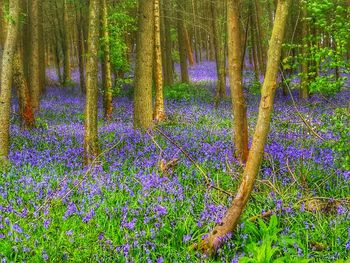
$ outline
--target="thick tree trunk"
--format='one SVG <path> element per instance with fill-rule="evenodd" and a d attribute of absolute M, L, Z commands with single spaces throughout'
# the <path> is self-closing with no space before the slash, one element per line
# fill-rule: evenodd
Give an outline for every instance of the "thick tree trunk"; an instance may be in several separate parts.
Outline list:
<path fill-rule="evenodd" d="M 100 0 L 90 0 L 89 13 L 89 21 L 88 44 L 88 51 L 86 69 L 86 93 L 85 116 L 85 125 L 84 148 L 84 161 L 85 165 L 91 164 L 98 155 L 99 151 L 98 140 L 98 126 L 97 122 L 98 112 L 98 56 L 99 30 L 99 26 Z"/>
<path fill-rule="evenodd" d="M 242 58 L 241 33 L 239 19 L 238 0 L 227 0 L 228 8 L 227 16 L 228 38 L 228 53 L 229 75 L 231 92 L 232 106 L 234 119 L 233 122 L 233 132 L 236 158 L 242 163 L 246 163 L 248 156 L 248 135 L 247 114 L 246 103 L 243 91 L 242 78 Z"/>
<path fill-rule="evenodd" d="M 154 119 L 157 122 L 163 121 L 166 116 L 164 106 L 163 83 L 162 60 L 160 30 L 160 11 L 159 0 L 154 0 L 155 5 L 154 6 L 154 42 L 155 40 L 154 46 L 155 56 L 154 60 L 155 74 L 155 80 L 156 96 L 155 100 Z"/>
<path fill-rule="evenodd" d="M 290 0 L 278 0 L 276 16 L 271 38 L 269 45 L 267 67 L 264 81 L 259 109 L 259 113 L 254 135 L 252 145 L 245 169 L 243 174 L 243 178 L 240 186 L 231 206 L 227 211 L 223 219 L 202 242 L 199 248 L 208 255 L 215 253 L 217 249 L 221 246 L 229 234 L 234 230 L 238 223 L 240 217 L 253 189 L 256 177 L 259 171 L 264 152 L 264 149 L 269 131 L 271 116 L 273 109 L 273 104 L 277 81 L 278 70 L 280 61 L 282 41 L 283 39 Z"/>
<path fill-rule="evenodd" d="M 14 56 L 13 67 L 13 78 L 18 91 L 19 107 L 19 111 L 21 122 L 21 129 L 30 129 L 34 127 L 35 123 L 34 113 L 33 111 L 30 94 L 29 86 L 23 70 L 23 59 L 20 50 L 17 50 Z"/>
<path fill-rule="evenodd" d="M 40 64 L 40 47 L 39 43 L 40 39 L 39 20 L 39 7 L 40 9 L 39 2 L 41 0 L 30 0 L 30 42 L 31 50 L 30 48 L 29 69 L 28 67 L 29 73 L 29 78 L 30 88 L 32 96 L 32 103 L 34 112 L 38 111 L 40 107 L 40 100 L 42 88 L 41 87 Z"/>
<path fill-rule="evenodd" d="M 8 158 L 9 150 L 9 136 L 10 116 L 10 112 L 12 83 L 13 63 L 13 59 L 16 48 L 17 39 L 19 24 L 20 0 L 12 0 L 9 4 L 9 15 L 12 19 L 13 22 L 9 23 L 7 29 L 7 34 L 4 46 L 4 50 L 2 55 L 1 68 L 0 103 L 0 165 L 6 162 Z"/>
<path fill-rule="evenodd" d="M 154 0 L 145 1 L 139 0 L 139 13 L 138 30 L 136 52 L 135 84 L 134 97 L 134 127 L 138 129 L 147 129 L 153 126 L 152 87 L 153 64 L 154 46 Z"/>
<path fill-rule="evenodd" d="M 112 113 L 113 109 L 112 102 L 113 99 L 112 94 L 112 80 L 111 75 L 110 52 L 110 45 L 108 29 L 108 12 L 107 7 L 106 0 L 102 0 L 102 21 L 103 43 L 103 74 L 102 78 L 103 78 L 104 101 L 104 116 L 105 120 L 110 121 L 112 117 Z"/>

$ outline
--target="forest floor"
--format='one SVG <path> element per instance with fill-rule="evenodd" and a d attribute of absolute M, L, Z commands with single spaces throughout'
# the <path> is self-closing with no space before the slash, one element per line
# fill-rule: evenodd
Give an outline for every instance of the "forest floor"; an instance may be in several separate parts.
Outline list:
<path fill-rule="evenodd" d="M 298 101 L 296 92 L 297 107 L 293 105 L 290 96 L 285 97 L 278 91 L 265 157 L 254 191 L 237 229 L 215 258 L 208 258 L 188 248 L 197 242 L 220 220 L 231 200 L 239 181 L 242 169 L 233 157 L 231 106 L 228 98 L 215 109 L 213 101 L 215 70 L 214 64 L 208 62 L 190 69 L 193 85 L 177 85 L 165 90 L 168 119 L 158 127 L 188 153 L 209 178 L 211 184 L 224 189 L 229 193 L 206 187 L 205 177 L 179 149 L 156 130 L 145 134 L 133 130 L 131 91 L 122 90 L 123 96 L 115 97 L 113 117 L 110 123 L 103 122 L 101 106 L 99 114 L 99 139 L 102 152 L 94 168 L 83 168 L 84 100 L 77 87 L 69 88 L 49 87 L 43 98 L 36 128 L 31 131 L 20 131 L 18 115 L 12 114 L 10 167 L 0 172 L 0 257 L 3 262 L 64 262 L 255 262 L 314 262 L 350 262 L 350 217 L 349 118 L 346 108 L 350 99 L 350 91 L 343 91 L 333 98 L 314 96 L 309 101 Z M 259 95 L 247 95 L 250 137 L 256 123 Z M 323 141 L 309 130 L 298 115 L 298 110 L 301 114 Z M 165 172 L 160 163 L 175 161 L 176 165 Z"/>

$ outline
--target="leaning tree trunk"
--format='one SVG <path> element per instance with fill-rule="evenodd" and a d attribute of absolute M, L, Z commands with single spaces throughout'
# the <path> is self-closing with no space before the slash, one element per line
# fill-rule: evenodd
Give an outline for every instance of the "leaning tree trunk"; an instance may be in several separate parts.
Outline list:
<path fill-rule="evenodd" d="M 110 121 L 112 117 L 112 113 L 113 109 L 112 102 L 113 99 L 112 94 L 112 80 L 111 75 L 110 52 L 110 45 L 108 27 L 108 12 L 107 7 L 106 0 L 102 0 L 102 21 L 103 43 L 103 79 L 104 101 L 104 116 L 105 120 Z"/>
<path fill-rule="evenodd" d="M 155 78 L 156 96 L 155 100 L 154 119 L 157 122 L 162 121 L 166 118 L 164 107 L 163 83 L 162 60 L 160 30 L 160 11 L 159 0 L 154 0 L 155 5 L 154 8 L 154 42 L 155 40 L 154 46 L 155 56 L 154 61 L 155 61 L 154 65 L 155 69 Z"/>
<path fill-rule="evenodd" d="M 23 57 L 19 48 L 13 58 L 13 79 L 17 88 L 18 92 L 19 107 L 19 111 L 21 122 L 21 129 L 29 129 L 33 128 L 35 124 L 35 120 L 31 100 L 29 87 L 28 82 L 24 73 L 23 64 Z"/>
<path fill-rule="evenodd" d="M 277 77 L 280 60 L 282 43 L 289 6 L 291 0 L 279 0 L 278 2 L 275 20 L 269 46 L 268 55 L 267 68 L 263 85 L 259 110 L 258 120 L 256 126 L 251 149 L 243 175 L 243 179 L 231 206 L 227 211 L 223 219 L 201 243 L 199 248 L 205 253 L 209 255 L 215 253 L 218 248 L 222 245 L 226 237 L 234 230 L 238 223 L 239 219 L 248 200 L 254 185 L 256 177 L 259 171 L 269 130 L 275 92 L 277 84 Z"/>
<path fill-rule="evenodd" d="M 85 125 L 84 148 L 84 162 L 86 165 L 92 163 L 94 159 L 98 156 L 99 151 L 98 142 L 98 126 L 97 122 L 98 112 L 98 54 L 99 32 L 99 22 L 100 0 L 90 0 L 89 13 L 89 21 L 88 44 L 88 49 L 86 69 L 86 93 L 85 116 Z"/>
<path fill-rule="evenodd" d="M 10 115 L 11 95 L 12 85 L 13 59 L 16 48 L 17 36 L 18 34 L 19 22 L 20 0 L 12 0 L 9 4 L 9 15 L 11 18 L 12 22 L 8 24 L 6 40 L 5 41 L 1 64 L 2 64 L 1 68 L 0 103 L 0 164 L 6 162 L 8 158 L 9 150 L 9 137 Z"/>
<path fill-rule="evenodd" d="M 135 86 L 134 97 L 134 128 L 146 129 L 150 128 L 153 124 L 152 87 L 152 83 L 154 44 L 154 40 L 153 36 L 154 30 L 154 0 L 143 1 L 145 0 L 139 0 L 139 13 L 138 30 L 136 50 Z"/>
<path fill-rule="evenodd" d="M 229 74 L 233 114 L 234 118 L 234 130 L 233 128 L 234 138 L 235 152 L 236 158 L 242 163 L 246 163 L 248 156 L 248 135 L 247 114 L 246 103 L 243 91 L 242 78 L 242 61 L 241 34 L 239 19 L 239 5 L 238 0 L 227 0 L 227 16 L 228 38 L 228 54 Z"/>

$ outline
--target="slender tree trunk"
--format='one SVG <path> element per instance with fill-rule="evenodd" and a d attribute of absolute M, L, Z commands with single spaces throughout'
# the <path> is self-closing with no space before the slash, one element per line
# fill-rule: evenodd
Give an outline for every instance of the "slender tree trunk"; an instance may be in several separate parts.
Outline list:
<path fill-rule="evenodd" d="M 18 91 L 19 107 L 19 113 L 21 121 L 21 128 L 27 130 L 33 128 L 35 125 L 35 121 L 34 114 L 31 101 L 29 86 L 23 70 L 23 59 L 20 50 L 18 49 L 14 56 L 13 61 L 13 78 Z"/>
<path fill-rule="evenodd" d="M 252 145 L 244 172 L 241 184 L 231 206 L 227 211 L 223 219 L 202 242 L 199 248 L 205 253 L 210 255 L 216 252 L 223 243 L 229 234 L 232 233 L 237 225 L 240 217 L 247 203 L 254 186 L 255 180 L 260 168 L 261 162 L 263 158 L 264 149 L 269 131 L 271 117 L 273 109 L 273 104 L 277 81 L 278 70 L 280 61 L 281 49 L 290 2 L 290 0 L 279 0 L 277 7 L 276 16 L 271 37 L 269 44 L 267 68 L 263 85 L 258 118 L 253 139 Z"/>
<path fill-rule="evenodd" d="M 185 41 L 187 54 L 189 62 L 190 65 L 193 66 L 195 62 L 194 61 L 192 46 L 191 41 L 191 37 L 190 39 L 189 34 L 187 29 L 184 22 L 183 25 L 184 39 Z"/>
<path fill-rule="evenodd" d="M 107 7 L 106 0 L 101 0 L 102 2 L 102 21 L 103 43 L 103 51 L 104 55 L 103 60 L 103 80 L 104 88 L 103 86 L 104 92 L 104 116 L 105 120 L 110 121 L 112 117 L 112 113 L 113 109 L 112 102 L 113 99 L 112 94 L 112 80 L 111 75 L 110 52 L 110 45 L 108 27 L 108 12 Z"/>
<path fill-rule="evenodd" d="M 32 103 L 34 112 L 38 111 L 40 107 L 40 100 L 42 88 L 41 88 L 40 65 L 40 47 L 39 43 L 40 39 L 39 20 L 39 0 L 30 0 L 30 42 L 31 50 L 30 48 L 29 69 L 29 80 L 32 97 Z"/>
<path fill-rule="evenodd" d="M 99 26 L 100 4 L 100 0 L 90 0 L 89 13 L 88 45 L 88 49 L 86 69 L 86 93 L 85 116 L 85 125 L 84 148 L 84 161 L 85 165 L 91 164 L 98 155 L 99 151 L 98 140 L 98 126 L 97 122 L 98 112 L 98 56 L 99 30 Z"/>
<path fill-rule="evenodd" d="M 5 42 L 4 47 L 1 64 L 2 64 L 1 69 L 0 104 L 0 164 L 7 162 L 8 158 L 9 150 L 9 133 L 10 119 L 11 93 L 12 87 L 13 59 L 16 48 L 19 25 L 20 0 L 12 0 L 9 4 L 9 15 L 12 19 L 13 22 L 9 23 L 7 29 L 7 34 Z"/>
<path fill-rule="evenodd" d="M 306 19 L 307 17 L 307 12 L 306 7 L 303 3 L 302 8 L 302 33 L 302 52 L 303 56 L 301 66 L 301 73 L 300 94 L 300 98 L 305 99 L 309 97 L 308 85 L 309 79 L 308 75 L 309 73 L 309 67 L 308 62 L 306 59 L 308 56 L 308 44 L 307 35 L 308 27 Z"/>
<path fill-rule="evenodd" d="M 169 17 L 170 13 L 171 6 L 169 1 L 163 1 L 163 6 L 164 6 L 163 10 L 164 16 L 164 39 L 165 37 L 164 43 L 165 45 L 163 50 L 165 51 L 164 58 L 165 56 L 165 64 L 164 66 L 166 74 L 165 73 L 164 84 L 167 85 L 173 85 L 174 79 L 174 63 L 172 57 L 172 51 L 171 28 L 171 22 Z"/>
<path fill-rule="evenodd" d="M 68 85 L 71 81 L 71 52 L 70 47 L 69 28 L 68 9 L 67 4 L 67 0 L 63 0 L 63 35 L 62 33 L 63 41 L 63 84 L 64 86 Z"/>
<path fill-rule="evenodd" d="M 157 123 L 164 120 L 166 116 L 164 106 L 163 83 L 162 60 L 160 30 L 160 11 L 159 0 L 154 0 L 155 5 L 154 8 L 154 38 L 155 60 L 154 58 L 155 64 L 154 63 L 155 71 L 155 78 L 156 96 L 155 103 L 154 118 Z"/>
<path fill-rule="evenodd" d="M 153 126 L 152 87 L 153 64 L 154 46 L 154 0 L 145 1 L 143 0 L 139 0 L 139 13 L 138 30 L 136 50 L 135 86 L 134 95 L 134 127 L 138 129 L 147 129 Z"/>
<path fill-rule="evenodd" d="M 234 117 L 233 129 L 235 152 L 236 157 L 241 163 L 245 163 L 248 157 L 248 135 L 247 114 L 246 103 L 243 91 L 242 80 L 242 58 L 241 33 L 239 19 L 239 13 L 238 0 L 227 0 L 228 8 L 227 20 L 228 34 L 228 52 L 229 74 L 231 93 L 233 115 Z"/>
<path fill-rule="evenodd" d="M 39 63 L 40 69 L 39 67 L 40 83 L 40 94 L 42 94 L 46 92 L 46 75 L 45 54 L 45 38 L 44 34 L 43 13 L 43 4 L 41 0 L 39 3 L 38 9 L 39 7 L 38 14 L 38 21 L 39 21 L 38 25 L 39 41 L 38 45 L 39 45 Z"/>
<path fill-rule="evenodd" d="M 189 83 L 188 65 L 187 58 L 186 47 L 185 40 L 184 23 L 183 19 L 182 10 L 180 10 L 181 6 L 180 4 L 178 7 L 178 17 L 177 26 L 178 38 L 179 54 L 180 58 L 181 76 L 181 81 L 184 83 Z"/>
<path fill-rule="evenodd" d="M 250 24 L 251 38 L 251 46 L 252 56 L 253 60 L 255 77 L 258 82 L 260 79 L 260 72 L 259 61 L 257 51 L 256 40 L 254 26 L 254 19 L 250 19 L 251 25 Z M 251 4 L 250 7 L 251 12 L 253 12 L 253 9 Z"/>
<path fill-rule="evenodd" d="M 221 26 L 218 21 L 220 18 L 218 14 L 218 9 L 223 10 L 221 0 L 216 0 L 215 2 L 211 1 L 212 24 L 212 33 L 214 41 L 214 47 L 216 60 L 217 74 L 217 82 L 215 102 L 215 106 L 217 107 L 220 101 L 225 97 L 226 83 L 226 73 L 225 48 L 225 44 L 222 37 L 223 31 Z"/>
<path fill-rule="evenodd" d="M 84 45 L 83 22 L 84 24 L 82 12 L 82 7 L 79 7 L 79 11 L 78 9 L 76 15 L 77 34 L 78 62 L 79 72 L 80 88 L 82 93 L 86 93 L 85 78 L 85 74 L 84 67 L 85 69 L 84 52 Z"/>

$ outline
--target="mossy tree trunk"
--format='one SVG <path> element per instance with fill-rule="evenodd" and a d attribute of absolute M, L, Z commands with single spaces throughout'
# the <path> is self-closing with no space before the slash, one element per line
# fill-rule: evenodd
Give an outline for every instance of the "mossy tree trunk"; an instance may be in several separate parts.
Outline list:
<path fill-rule="evenodd" d="M 97 121 L 98 113 L 98 54 L 99 30 L 100 0 L 90 0 L 89 13 L 88 45 L 88 49 L 86 69 L 86 93 L 85 116 L 85 125 L 84 148 L 84 164 L 89 166 L 99 154 L 98 137 L 98 125 Z"/>
<path fill-rule="evenodd" d="M 102 10 L 102 21 L 103 43 L 103 75 L 102 75 L 104 95 L 104 116 L 105 120 L 110 121 L 112 117 L 112 113 L 113 109 L 112 102 L 113 99 L 112 94 L 112 79 L 111 75 L 110 52 L 110 45 L 108 27 L 108 8 L 105 0 L 101 0 L 102 4 L 101 8 Z"/>
<path fill-rule="evenodd" d="M 154 0 L 142 1 L 144 0 L 139 0 L 138 35 L 137 33 L 136 55 L 135 81 L 134 100 L 134 127 L 137 129 L 147 129 L 153 126 L 153 121 L 152 91 L 153 67 L 154 45 Z"/>
<path fill-rule="evenodd" d="M 7 162 L 8 158 L 9 150 L 9 132 L 10 120 L 11 98 L 13 70 L 13 59 L 16 49 L 19 26 L 20 0 L 12 0 L 9 4 L 9 16 L 11 17 L 11 21 L 12 22 L 8 23 L 7 29 L 6 40 L 5 40 L 1 63 L 0 102 L 0 164 Z"/>
<path fill-rule="evenodd" d="M 164 106 L 163 83 L 163 72 L 161 44 L 160 17 L 160 0 L 154 0 L 155 5 L 154 6 L 154 49 L 155 55 L 154 59 L 154 63 L 155 71 L 154 69 L 155 79 L 156 96 L 155 100 L 154 119 L 157 122 L 163 121 L 166 116 Z"/>

